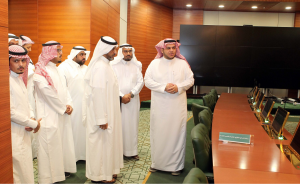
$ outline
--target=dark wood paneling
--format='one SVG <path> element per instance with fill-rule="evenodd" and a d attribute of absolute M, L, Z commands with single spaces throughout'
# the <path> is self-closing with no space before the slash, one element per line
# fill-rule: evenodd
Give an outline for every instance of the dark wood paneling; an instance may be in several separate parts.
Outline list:
<path fill-rule="evenodd" d="M 296 12 L 295 15 L 295 19 L 294 22 L 295 20 L 294 27 L 300 27 L 300 12 Z"/>
<path fill-rule="evenodd" d="M 147 52 L 146 45 L 149 43 L 146 43 L 147 31 L 147 27 L 141 24 L 130 23 L 130 36 L 129 34 L 130 40 L 130 44 L 132 44 L 134 48 L 135 47 L 137 52 Z"/>
<path fill-rule="evenodd" d="M 130 5 L 130 23 L 144 25 L 142 26 L 147 26 L 147 21 L 146 23 L 147 17 L 147 7 L 152 4 L 148 2 L 143 0 L 131 0 Z M 132 31 L 132 28 L 131 29 Z"/>
<path fill-rule="evenodd" d="M 279 3 L 280 2 L 261 2 L 255 1 L 257 2 L 252 1 L 254 2 L 248 1 L 244 1 L 235 9 L 233 10 L 238 11 L 249 11 L 253 12 L 266 11 L 268 10 Z M 257 6 L 257 9 L 252 9 L 251 7 L 253 6 Z"/>
<path fill-rule="evenodd" d="M 9 130 L 4 131 L 6 132 L 1 132 L 0 135 L 0 143 L 1 141 L 0 148 L 0 183 L 13 183 L 13 176 L 12 157 L 11 136 L 11 131 Z M 3 105 L 2 108 L 3 110 Z"/>

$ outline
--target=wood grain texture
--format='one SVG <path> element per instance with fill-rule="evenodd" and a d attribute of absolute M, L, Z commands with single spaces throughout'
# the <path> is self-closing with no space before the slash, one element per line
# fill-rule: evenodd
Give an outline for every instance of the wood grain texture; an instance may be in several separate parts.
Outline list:
<path fill-rule="evenodd" d="M 101 36 L 105 36 L 108 35 L 108 15 L 109 7 L 107 3 L 102 0 L 91 0 L 91 38 L 90 43 L 93 44 L 97 44 Z"/>
<path fill-rule="evenodd" d="M 4 27 L 8 27 L 8 7 L 7 9 L 8 5 L 8 0 L 1 0 L 0 3 L 0 26 Z"/>
<path fill-rule="evenodd" d="M 42 43 L 52 40 L 60 41 L 62 44 L 69 43 L 77 44 L 90 43 L 90 1 L 76 0 L 50 0 L 52 1 L 44 0 L 38 0 L 38 32 L 39 42 Z"/>
<path fill-rule="evenodd" d="M 10 119 L 10 104 L 9 83 L 9 70 L 8 49 L 8 39 L 7 41 L 8 28 L 6 27 L 0 27 L 0 55 L 0 82 L 1 86 L 0 91 L 1 96 L 0 97 L 0 104 L 1 108 L 0 115 L 0 133 L 4 131 L 10 130 L 11 126 Z"/>
<path fill-rule="evenodd" d="M 120 1 L 122 0 L 104 0 L 108 5 L 118 13 L 120 14 Z"/>
<path fill-rule="evenodd" d="M 32 45 L 32 50 L 29 54 L 34 64 L 35 63 L 36 63 L 38 59 L 39 54 L 38 49 L 38 15 L 37 17 L 38 0 L 25 0 L 27 1 L 19 0 L 10 0 L 8 5 L 9 11 L 9 18 L 8 22 L 9 26 L 9 33 L 12 33 L 18 36 L 23 35 L 27 36 L 36 43 Z"/>
<path fill-rule="evenodd" d="M 109 6 L 108 23 L 108 34 L 109 34 L 108 36 L 112 37 L 114 39 L 118 42 L 119 42 L 120 28 L 120 13 L 119 13 L 115 11 L 110 7 Z"/>
<path fill-rule="evenodd" d="M 153 60 L 157 53 L 155 46 L 159 41 L 165 38 L 172 38 L 173 18 L 173 10 L 164 6 L 149 1 L 143 0 L 131 0 L 128 5 L 129 14 L 127 22 L 128 32 L 127 39 L 129 43 L 135 47 L 137 59 L 142 62 L 143 66 L 143 76 L 151 61 Z M 144 86 L 140 94 L 141 101 L 150 100 L 151 96 L 151 91 Z"/>
<path fill-rule="evenodd" d="M 13 175 L 12 156 L 11 137 L 11 133 L 10 129 L 0 133 L 0 143 L 1 141 L 0 148 L 0 168 L 1 166 L 0 173 L 0 183 L 13 183 Z M 3 107 L 2 108 L 3 110 Z"/>
<path fill-rule="evenodd" d="M 294 23 L 295 21 L 294 26 L 295 27 L 300 27 L 300 12 L 296 12 L 295 14 L 295 18 Z"/>

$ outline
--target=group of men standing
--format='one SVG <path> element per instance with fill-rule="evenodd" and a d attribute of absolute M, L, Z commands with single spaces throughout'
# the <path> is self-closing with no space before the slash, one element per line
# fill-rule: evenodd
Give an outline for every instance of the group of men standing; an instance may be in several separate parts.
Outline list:
<path fill-rule="evenodd" d="M 91 60 L 88 66 L 84 65 L 90 54 L 84 47 L 75 46 L 66 60 L 61 63 L 62 54 L 62 46 L 59 42 L 53 41 L 45 42 L 35 67 L 28 55 L 34 42 L 30 38 L 21 35 L 19 38 L 9 33 L 10 99 L 11 105 L 12 144 L 14 183 L 34 183 L 33 175 L 32 154 L 37 155 L 38 163 L 39 183 L 53 183 L 65 180 L 65 178 L 76 172 L 76 161 L 81 160 L 86 160 L 86 177 L 91 179 L 92 183 L 114 183 L 123 165 L 123 156 L 138 160 L 138 129 L 140 102 L 139 94 L 144 85 L 142 73 L 142 64 L 135 56 L 135 50 L 131 45 L 126 43 L 120 46 L 117 54 L 118 43 L 112 38 L 107 36 L 101 37 L 96 46 Z M 156 47 L 158 54 L 149 66 L 145 74 L 145 84 L 151 91 L 151 114 L 150 123 L 152 164 L 150 169 L 151 173 L 157 170 L 172 172 L 173 175 L 178 175 L 184 166 L 185 141 L 187 112 L 185 91 L 193 85 L 193 74 L 186 60 L 180 53 L 179 48 L 180 44 L 172 39 L 164 39 Z M 38 134 L 33 137 L 32 132 Z M 32 152 L 34 145 L 36 150 Z"/>

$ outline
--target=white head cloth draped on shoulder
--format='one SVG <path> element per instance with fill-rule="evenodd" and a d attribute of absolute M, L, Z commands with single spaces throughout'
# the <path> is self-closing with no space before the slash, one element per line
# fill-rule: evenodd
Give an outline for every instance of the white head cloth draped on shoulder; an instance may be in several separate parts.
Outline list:
<path fill-rule="evenodd" d="M 113 65 L 119 63 L 124 57 L 123 52 L 122 54 L 122 49 L 125 48 L 127 49 L 130 48 L 132 49 L 133 58 L 132 56 L 131 62 L 137 66 L 140 70 L 141 72 L 142 70 L 142 63 L 139 61 L 137 59 L 135 55 L 135 51 L 134 47 L 131 47 L 133 46 L 127 43 L 123 43 L 125 44 L 120 45 L 118 52 L 118 54 L 111 63 L 111 65 Z"/>
<path fill-rule="evenodd" d="M 118 46 L 117 40 L 116 42 L 113 38 L 112 38 L 108 36 L 102 36 L 100 40 L 98 42 L 94 50 L 94 52 L 91 60 L 87 68 L 86 74 L 85 75 L 85 79 L 87 83 L 91 85 L 94 82 L 90 80 L 92 79 L 91 73 L 93 68 L 94 68 L 95 64 L 100 58 L 102 56 L 105 54 L 109 53 L 113 48 Z"/>
<path fill-rule="evenodd" d="M 155 47 L 158 53 L 157 54 L 155 58 L 156 59 L 163 57 L 163 53 L 161 51 L 162 48 L 166 48 L 166 45 L 169 44 L 174 44 L 175 42 L 176 49 L 176 53 L 175 57 L 181 59 L 185 60 L 189 66 L 190 66 L 186 59 L 183 55 L 180 54 L 180 51 L 179 46 L 182 45 L 175 40 L 171 38 L 167 38 L 165 39 L 160 41 Z"/>

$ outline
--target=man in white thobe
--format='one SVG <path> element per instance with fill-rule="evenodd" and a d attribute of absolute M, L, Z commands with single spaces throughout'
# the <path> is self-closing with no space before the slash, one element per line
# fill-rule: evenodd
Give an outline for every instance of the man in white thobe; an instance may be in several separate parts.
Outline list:
<path fill-rule="evenodd" d="M 53 41 L 51 41 L 44 44 L 39 58 L 33 78 L 35 87 L 35 96 L 36 102 L 37 118 L 43 118 L 42 122 L 43 126 L 39 132 L 38 141 L 39 139 L 38 157 L 39 183 L 52 183 L 65 180 L 65 174 L 67 178 L 72 173 L 76 173 L 76 164 L 74 146 L 70 116 L 72 112 L 72 101 L 67 88 L 67 83 L 63 74 L 57 69 L 56 64 L 61 62 L 62 52 L 60 43 Z"/>
<path fill-rule="evenodd" d="M 112 68 L 109 63 L 113 59 L 116 54 L 117 42 L 109 36 L 103 36 L 98 42 L 95 48 L 93 56 L 88 66 L 85 77 L 85 91 L 83 107 L 83 122 L 86 118 L 87 149 L 86 162 L 86 177 L 92 180 L 93 183 L 108 182 L 115 182 L 118 173 L 123 166 L 123 156 L 122 133 L 121 115 L 120 108 L 119 87 L 117 78 Z"/>
<path fill-rule="evenodd" d="M 86 129 L 82 121 L 82 103 L 84 92 L 84 77 L 87 67 L 84 63 L 88 58 L 90 51 L 86 51 L 85 47 L 77 46 L 72 49 L 70 54 L 66 60 L 62 63 L 58 67 L 63 73 L 67 81 L 68 87 L 73 103 L 73 107 L 74 109 L 71 115 L 72 128 L 73 132 L 73 136 L 75 147 L 75 155 L 76 161 L 81 160 L 86 160 Z"/>
<path fill-rule="evenodd" d="M 123 154 L 127 157 L 131 157 L 136 160 L 139 160 L 138 153 L 138 129 L 139 119 L 140 101 L 139 94 L 144 85 L 142 73 L 141 74 L 142 63 L 137 60 L 134 54 L 135 49 L 130 45 L 126 43 L 121 45 L 117 56 L 111 64 L 117 76 L 120 90 L 120 95 L 122 98 L 121 110 L 122 118 L 122 129 L 123 141 Z"/>
<path fill-rule="evenodd" d="M 12 150 L 13 166 L 13 175 L 14 183 L 34 183 L 33 167 L 31 147 L 31 142 L 30 133 L 34 128 L 34 134 L 38 131 L 40 127 L 40 123 L 41 119 L 37 121 L 34 120 L 34 116 L 28 100 L 27 92 L 26 88 L 27 80 L 27 69 L 30 58 L 29 57 L 26 50 L 20 46 L 16 45 L 9 46 L 9 55 L 10 77 L 9 76 L 10 84 L 10 103 L 11 125 Z"/>
<path fill-rule="evenodd" d="M 35 118 L 36 110 L 35 105 L 34 90 L 33 75 L 35 71 L 35 68 L 33 63 L 31 59 L 30 60 L 28 67 L 28 74 L 27 89 L 29 102 L 33 110 L 34 116 Z M 31 52 L 32 46 L 34 43 L 29 37 L 22 35 L 20 35 L 19 38 L 19 45 L 23 47 L 27 50 L 28 54 Z M 37 139 L 38 135 L 34 133 L 31 133 L 32 149 L 32 154 L 33 158 L 36 158 L 37 156 L 37 147 L 38 143 Z"/>
<path fill-rule="evenodd" d="M 150 168 L 150 172 L 154 172 L 157 170 L 172 172 L 172 175 L 179 175 L 184 166 L 185 153 L 186 131 L 187 109 L 187 99 L 186 92 L 194 83 L 193 73 L 184 57 L 180 54 L 179 43 L 172 39 L 165 39 L 158 43 L 156 46 L 158 53 L 155 59 L 151 62 L 146 71 L 145 76 L 145 86 L 151 90 L 151 101 L 150 124 L 150 132 L 151 154 L 152 164 Z"/>

